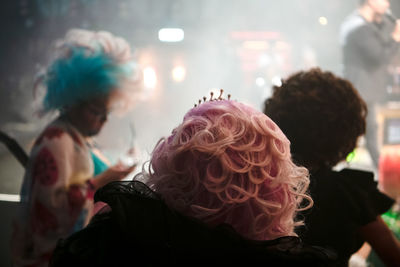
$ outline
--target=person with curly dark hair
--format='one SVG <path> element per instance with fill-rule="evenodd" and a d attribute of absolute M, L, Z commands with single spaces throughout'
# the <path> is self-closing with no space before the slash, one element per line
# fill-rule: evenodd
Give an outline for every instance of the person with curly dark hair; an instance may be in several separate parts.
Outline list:
<path fill-rule="evenodd" d="M 400 261 L 400 248 L 394 236 L 383 221 L 380 216 L 392 206 L 393 200 L 379 191 L 373 177 L 373 173 L 358 170 L 346 169 L 335 171 L 331 169 L 340 162 L 345 160 L 347 155 L 355 149 L 359 137 L 365 133 L 366 124 L 367 106 L 357 91 L 349 81 L 336 76 L 330 72 L 325 72 L 317 68 L 306 71 L 301 71 L 292 75 L 283 81 L 281 86 L 275 86 L 272 97 L 265 100 L 264 107 L 264 113 L 276 122 L 291 142 L 291 149 L 294 162 L 308 168 L 310 172 L 310 193 L 315 203 L 312 210 L 301 214 L 305 222 L 305 226 L 299 229 L 298 234 L 305 243 L 332 248 L 339 254 L 339 266 L 347 266 L 350 256 L 358 250 L 365 241 L 371 245 L 388 266 L 393 266 Z"/>

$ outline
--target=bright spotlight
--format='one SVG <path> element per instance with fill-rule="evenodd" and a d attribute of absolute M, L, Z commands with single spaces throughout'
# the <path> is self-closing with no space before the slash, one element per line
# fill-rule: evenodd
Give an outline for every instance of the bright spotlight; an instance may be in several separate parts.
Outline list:
<path fill-rule="evenodd" d="M 259 78 L 256 78 L 255 82 L 257 86 L 262 87 L 265 85 L 265 79 L 261 77 L 257 77 Z"/>
<path fill-rule="evenodd" d="M 156 87 L 157 82 L 157 78 L 156 73 L 153 67 L 147 67 L 143 69 L 143 74 L 144 84 L 146 88 L 150 88 L 152 89 Z"/>
<path fill-rule="evenodd" d="M 186 75 L 186 69 L 182 66 L 177 66 L 173 68 L 172 73 L 172 77 L 176 82 L 180 82 L 184 80 Z"/>
<path fill-rule="evenodd" d="M 163 28 L 159 30 L 158 35 L 159 40 L 163 42 L 179 42 L 183 40 L 184 38 L 184 33 L 183 29 L 179 28 Z"/>
<path fill-rule="evenodd" d="M 324 26 L 328 24 L 328 21 L 326 17 L 322 16 L 320 17 L 319 18 L 319 23 Z"/>

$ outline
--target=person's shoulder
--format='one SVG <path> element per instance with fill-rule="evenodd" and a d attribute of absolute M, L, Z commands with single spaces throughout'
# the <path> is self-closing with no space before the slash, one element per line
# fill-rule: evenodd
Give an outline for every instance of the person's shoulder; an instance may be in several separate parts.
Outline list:
<path fill-rule="evenodd" d="M 345 42 L 348 38 L 359 32 L 365 31 L 363 30 L 367 28 L 368 28 L 368 24 L 364 18 L 356 11 L 354 11 L 354 12 L 347 16 L 340 26 L 339 37 L 340 35 L 341 42 Z"/>
<path fill-rule="evenodd" d="M 66 128 L 61 124 L 56 121 L 53 121 L 46 126 L 40 134 L 36 140 L 34 146 L 39 146 L 44 143 L 43 142 L 51 140 L 56 140 L 60 138 L 67 133 Z"/>
<path fill-rule="evenodd" d="M 322 168 L 317 171 L 312 173 L 311 175 L 312 183 L 311 185 L 313 189 L 313 187 L 317 187 L 320 189 L 327 187 L 330 190 L 335 189 L 342 184 L 341 180 L 344 176 L 340 172 L 326 168 Z"/>
<path fill-rule="evenodd" d="M 350 194 L 350 193 L 361 192 L 371 190 L 377 190 L 377 183 L 374 179 L 374 174 L 371 172 L 362 170 L 345 168 L 339 171 L 330 171 L 328 176 L 327 174 L 324 178 L 328 178 L 329 186 L 331 186 L 338 190 L 344 191 Z"/>
<path fill-rule="evenodd" d="M 137 203 L 148 201 L 151 201 L 159 203 L 163 203 L 159 195 L 150 188 L 144 183 L 140 181 L 136 180 L 130 181 L 116 181 L 108 183 L 108 184 L 96 191 L 95 197 L 95 201 L 102 201 L 108 203 L 112 208 L 114 205 L 118 206 L 123 202 L 127 203 L 124 205 L 137 205 Z"/>
<path fill-rule="evenodd" d="M 354 208 L 351 204 L 357 199 L 361 200 L 365 198 L 366 192 L 376 190 L 377 185 L 373 178 L 373 173 L 361 170 L 345 169 L 338 171 L 327 169 L 322 169 L 311 175 L 311 179 L 312 179 L 310 188 L 312 195 L 320 203 L 316 203 L 316 205 L 322 205 L 322 204 L 336 207 L 341 210 L 353 209 Z"/>
<path fill-rule="evenodd" d="M 34 147 L 39 147 L 48 146 L 56 148 L 59 147 L 73 147 L 76 145 L 80 147 L 84 147 L 84 138 L 75 130 L 67 123 L 59 119 L 57 119 L 52 122 L 48 124 L 38 137 L 34 143 Z"/>
<path fill-rule="evenodd" d="M 378 186 L 378 182 L 374 179 L 374 172 L 355 169 L 350 169 L 346 168 L 336 173 L 338 183 L 342 184 L 351 189 L 352 190 L 362 191 L 368 193 L 380 193 Z"/>
<path fill-rule="evenodd" d="M 347 193 L 347 198 L 349 201 L 348 205 L 353 207 L 355 211 L 354 216 L 358 216 L 359 223 L 362 225 L 374 220 L 378 216 L 386 211 L 394 204 L 394 200 L 383 193 L 378 189 L 378 184 L 374 179 L 374 174 L 371 172 L 352 169 L 344 169 L 338 173 L 338 181 Z"/>
<path fill-rule="evenodd" d="M 344 180 L 346 180 L 350 178 L 357 183 L 360 181 L 368 183 L 374 183 L 374 176 L 373 172 L 362 170 L 345 168 L 340 170 L 322 169 L 318 171 L 311 175 L 318 177 L 323 177 L 328 180 L 336 183 L 340 183 Z"/>
<path fill-rule="evenodd" d="M 341 24 L 341 27 L 351 27 L 351 28 L 366 24 L 366 22 L 364 18 L 356 11 L 354 11 L 345 17 L 345 18 Z"/>
<path fill-rule="evenodd" d="M 364 170 L 356 169 L 345 168 L 337 172 L 337 174 L 344 178 L 349 177 L 350 177 L 355 181 L 359 182 L 360 181 L 362 182 L 371 184 L 372 183 L 376 184 L 374 181 L 374 172 Z"/>

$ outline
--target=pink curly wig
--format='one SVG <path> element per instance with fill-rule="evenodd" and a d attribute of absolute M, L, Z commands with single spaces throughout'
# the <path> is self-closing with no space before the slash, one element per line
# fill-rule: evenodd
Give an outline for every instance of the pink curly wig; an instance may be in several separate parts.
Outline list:
<path fill-rule="evenodd" d="M 185 116 L 183 121 L 168 138 L 162 138 L 155 147 L 150 161 L 148 177 L 148 185 L 161 195 L 169 207 L 173 208 L 188 216 L 197 218 L 210 225 L 229 224 L 240 234 L 246 238 L 258 240 L 268 240 L 294 234 L 294 227 L 303 223 L 294 221 L 295 212 L 301 210 L 300 205 L 304 198 L 308 200 L 308 209 L 312 204 L 312 200 L 306 193 L 309 183 L 308 172 L 305 168 L 296 166 L 291 160 L 290 143 L 275 123 L 264 114 L 246 105 L 229 100 L 207 102 L 190 110 Z"/>

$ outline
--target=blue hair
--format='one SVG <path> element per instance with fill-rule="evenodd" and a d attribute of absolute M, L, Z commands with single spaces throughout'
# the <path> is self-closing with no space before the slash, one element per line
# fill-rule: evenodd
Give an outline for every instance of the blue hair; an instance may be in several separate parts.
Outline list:
<path fill-rule="evenodd" d="M 83 47 L 78 47 L 70 49 L 70 55 L 66 58 L 57 59 L 48 69 L 45 83 L 47 90 L 43 103 L 45 111 L 56 110 L 60 110 L 67 106 L 71 106 L 97 96 L 106 95 L 114 89 L 118 87 L 120 80 L 123 76 L 128 75 L 130 71 L 129 66 L 120 65 L 101 50 L 94 53 Z"/>

